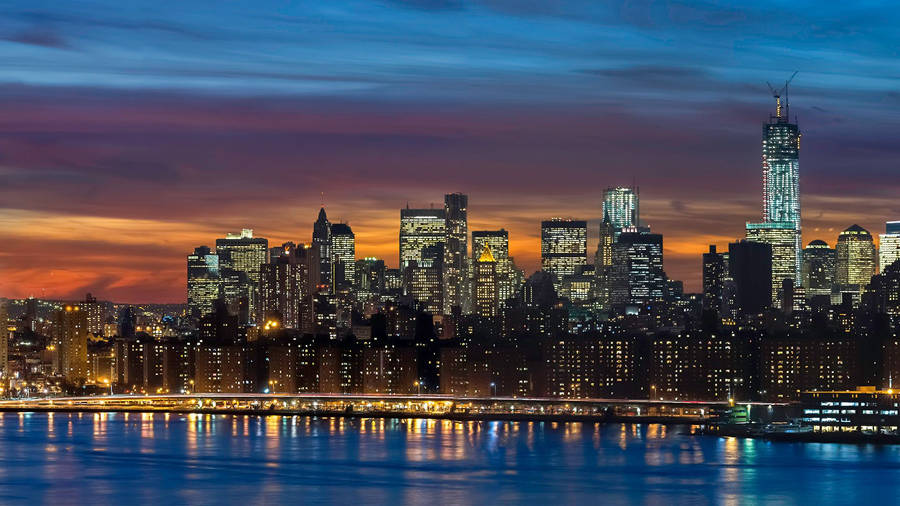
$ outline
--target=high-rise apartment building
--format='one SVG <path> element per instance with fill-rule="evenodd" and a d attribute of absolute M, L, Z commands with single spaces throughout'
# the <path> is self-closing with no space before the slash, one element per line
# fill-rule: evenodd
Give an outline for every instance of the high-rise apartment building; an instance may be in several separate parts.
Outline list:
<path fill-rule="evenodd" d="M 587 222 L 582 220 L 576 220 L 555 218 L 541 223 L 541 266 L 543 271 L 554 276 L 554 288 L 559 292 L 563 277 L 575 274 L 578 266 L 587 264 Z"/>
<path fill-rule="evenodd" d="M 79 305 L 67 304 L 61 309 L 55 312 L 53 324 L 53 340 L 54 364 L 56 371 L 63 375 L 69 383 L 78 383 L 86 380 L 88 371 L 87 356 L 87 314 Z"/>
<path fill-rule="evenodd" d="M 835 282 L 843 289 L 847 288 L 862 291 L 876 273 L 876 256 L 874 243 L 871 234 L 866 230 L 855 223 L 840 233 L 836 244 Z"/>
<path fill-rule="evenodd" d="M 468 257 L 467 195 L 460 193 L 446 194 L 444 207 L 445 221 L 444 257 L 443 266 L 444 314 L 452 314 L 452 307 L 460 307 L 465 313 L 470 310 L 470 293 L 468 281 L 469 276 L 466 270 Z"/>
<path fill-rule="evenodd" d="M 604 189 L 602 208 L 604 219 L 608 219 L 617 233 L 622 229 L 639 226 L 639 195 L 634 188 L 620 187 L 610 188 Z"/>
<path fill-rule="evenodd" d="M 830 296 L 835 277 L 835 250 L 829 247 L 827 243 L 821 240 L 813 240 L 803 249 L 801 267 L 801 286 L 805 289 L 807 297 L 822 296 Z"/>
<path fill-rule="evenodd" d="M 356 262 L 355 253 L 355 236 L 350 226 L 343 223 L 331 224 L 332 271 L 334 278 L 334 282 L 335 286 L 350 286 L 354 283 L 355 275 Z"/>
<path fill-rule="evenodd" d="M 781 304 L 781 290 L 785 279 L 799 280 L 798 253 L 799 229 L 789 222 L 766 222 L 762 223 L 746 223 L 746 237 L 748 241 L 766 243 L 772 247 L 772 273 L 771 277 L 772 285 L 771 291 L 773 304 L 779 308 Z"/>
<path fill-rule="evenodd" d="M 405 269 L 414 260 L 422 267 L 423 249 L 440 244 L 442 249 L 446 236 L 446 226 L 445 211 L 441 209 L 412 209 L 408 208 L 401 209 L 401 218 L 399 238 L 399 261 L 401 270 Z"/>
<path fill-rule="evenodd" d="M 474 263 L 475 314 L 481 317 L 488 318 L 493 318 L 497 317 L 499 310 L 499 287 L 497 271 L 497 262 L 492 254 L 489 246 L 485 244 L 479 257 Z"/>
<path fill-rule="evenodd" d="M 105 322 L 104 315 L 104 305 L 94 297 L 91 293 L 87 293 L 85 299 L 81 304 L 81 306 L 87 314 L 87 326 L 88 332 L 98 335 L 103 334 L 103 326 Z"/>
<path fill-rule="evenodd" d="M 193 253 L 187 256 L 187 299 L 189 315 L 196 320 L 212 311 L 214 302 L 220 297 L 221 280 L 219 274 L 219 256 L 205 246 L 196 247 Z"/>
<path fill-rule="evenodd" d="M 884 272 L 890 265 L 900 259 L 900 221 L 891 221 L 886 223 L 885 233 L 879 235 L 879 265 L 880 271 Z"/>

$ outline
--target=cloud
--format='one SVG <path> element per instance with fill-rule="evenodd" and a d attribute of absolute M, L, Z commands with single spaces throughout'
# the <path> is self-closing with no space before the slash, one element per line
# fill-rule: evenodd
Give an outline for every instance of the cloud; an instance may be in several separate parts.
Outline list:
<path fill-rule="evenodd" d="M 48 29 L 33 28 L 5 36 L 0 36 L 0 40 L 21 44 L 53 49 L 71 49 L 70 44 L 63 39 L 61 35 Z"/>

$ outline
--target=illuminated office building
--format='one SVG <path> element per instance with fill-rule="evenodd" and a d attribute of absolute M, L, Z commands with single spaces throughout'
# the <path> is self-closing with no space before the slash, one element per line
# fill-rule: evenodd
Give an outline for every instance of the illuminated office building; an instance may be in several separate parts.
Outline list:
<path fill-rule="evenodd" d="M 892 221 L 886 223 L 886 229 L 884 234 L 880 234 L 879 249 L 879 267 L 882 272 L 886 270 L 888 266 L 900 259 L 900 221 Z"/>
<path fill-rule="evenodd" d="M 488 231 L 472 231 L 472 248 L 473 254 L 481 255 L 485 247 L 490 248 L 491 253 L 496 262 L 498 293 L 500 307 L 504 307 L 509 299 L 517 294 L 521 283 L 521 276 L 519 271 L 515 266 L 513 258 L 509 256 L 509 241 L 508 232 L 504 229 Z"/>
<path fill-rule="evenodd" d="M 67 304 L 55 313 L 53 324 L 53 339 L 54 367 L 57 372 L 63 375 L 68 382 L 73 383 L 81 382 L 87 379 L 88 368 L 87 359 L 87 313 L 78 305 Z"/>
<path fill-rule="evenodd" d="M 412 209 L 408 208 L 401 209 L 401 218 L 399 238 L 400 269 L 404 270 L 413 260 L 421 267 L 423 258 L 423 249 L 440 244 L 442 248 L 446 238 L 446 222 L 444 209 Z"/>
<path fill-rule="evenodd" d="M 868 231 L 858 225 L 854 224 L 840 233 L 836 244 L 835 282 L 842 287 L 852 287 L 860 292 L 876 273 L 876 254 L 872 236 Z"/>
<path fill-rule="evenodd" d="M 801 266 L 801 285 L 806 291 L 808 297 L 831 294 L 835 273 L 835 250 L 831 248 L 823 240 L 812 240 L 803 251 Z"/>
<path fill-rule="evenodd" d="M 801 215 L 799 185 L 799 157 L 800 133 L 796 123 L 791 123 L 789 119 L 789 105 L 786 100 L 783 108 L 781 99 L 777 98 L 775 115 L 770 117 L 768 122 L 763 124 L 763 166 L 764 222 L 778 225 L 773 230 L 784 228 L 792 228 L 795 232 L 794 237 L 794 253 L 790 256 L 795 262 L 793 275 L 784 275 L 779 271 L 785 266 L 781 264 L 782 259 L 773 262 L 773 269 L 778 269 L 777 274 L 773 272 L 773 283 L 777 279 L 778 287 L 785 278 L 800 279 L 800 247 Z M 779 243 L 773 245 L 773 254 L 777 255 L 782 247 Z M 778 232 L 780 242 L 788 234 Z"/>
<path fill-rule="evenodd" d="M 599 228 L 598 247 L 596 251 L 594 260 L 595 276 L 595 288 L 594 295 L 600 308 L 603 309 L 608 309 L 610 300 L 610 275 L 612 263 L 612 245 L 615 241 L 616 233 L 615 229 L 608 215 L 604 211 L 604 217 Z"/>
<path fill-rule="evenodd" d="M 216 253 L 219 258 L 220 275 L 223 279 L 223 296 L 228 304 L 244 313 L 248 323 L 257 312 L 258 289 L 260 277 L 260 266 L 268 262 L 268 241 L 264 238 L 253 237 L 253 229 L 244 229 L 238 234 L 228 233 L 225 238 L 216 239 Z"/>
<path fill-rule="evenodd" d="M 634 232 L 622 232 L 612 246 L 611 290 L 610 295 L 611 305 L 620 311 L 628 306 L 651 309 L 664 301 L 666 290 L 666 276 L 663 270 L 663 239 L 661 234 Z"/>
<path fill-rule="evenodd" d="M 554 276 L 554 288 L 558 291 L 560 290 L 562 278 L 576 273 L 578 266 L 587 264 L 587 225 L 586 221 L 556 218 L 551 220 L 543 221 L 541 231 L 541 266 L 543 271 Z"/>
<path fill-rule="evenodd" d="M 445 195 L 445 232 L 443 269 L 444 297 L 444 314 L 452 314 L 452 307 L 460 307 L 464 312 L 468 312 L 470 308 L 470 293 L 466 269 L 468 257 L 467 195 L 459 193 Z"/>
<path fill-rule="evenodd" d="M 604 189 L 603 196 L 602 211 L 605 219 L 608 219 L 617 233 L 622 229 L 639 226 L 639 194 L 632 188 L 620 187 L 612 188 Z"/>
<path fill-rule="evenodd" d="M 443 306 L 443 271 L 442 267 L 443 259 L 443 242 L 426 247 L 421 251 L 421 260 L 410 260 L 403 272 L 404 280 L 404 286 L 406 293 L 419 303 L 423 311 L 436 315 L 442 314 Z"/>
<path fill-rule="evenodd" d="M 771 276 L 772 287 L 771 289 L 773 305 L 780 308 L 782 285 L 785 279 L 798 280 L 798 252 L 799 230 L 793 224 L 786 222 L 766 222 L 762 223 L 746 223 L 746 237 L 748 241 L 768 244 L 772 247 Z"/>
<path fill-rule="evenodd" d="M 187 256 L 187 299 L 189 315 L 193 318 L 197 319 L 211 312 L 215 301 L 220 295 L 221 280 L 219 274 L 219 256 L 205 246 L 196 247 L 193 253 Z"/>
<path fill-rule="evenodd" d="M 333 263 L 332 268 L 335 286 L 345 285 L 346 286 L 352 285 L 355 279 L 356 258 L 355 257 L 355 236 L 350 226 L 343 223 L 331 224 L 331 243 Z"/>
<path fill-rule="evenodd" d="M 494 257 L 489 246 L 485 244 L 479 257 L 474 264 L 475 312 L 477 315 L 485 318 L 493 318 L 498 315 L 499 307 L 499 287 L 497 271 L 497 262 Z"/>

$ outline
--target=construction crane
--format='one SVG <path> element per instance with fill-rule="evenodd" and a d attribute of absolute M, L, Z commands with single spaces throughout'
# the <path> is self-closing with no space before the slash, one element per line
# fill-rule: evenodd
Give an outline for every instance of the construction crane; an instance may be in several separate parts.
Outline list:
<path fill-rule="evenodd" d="M 776 100 L 776 118 L 781 118 L 782 105 L 781 98 L 782 93 L 784 93 L 785 99 L 785 116 L 787 117 L 789 112 L 788 110 L 789 106 L 788 95 L 788 87 L 790 83 L 798 73 L 800 71 L 795 71 L 787 81 L 786 79 L 784 86 L 776 90 L 768 81 L 767 84 L 772 95 Z"/>

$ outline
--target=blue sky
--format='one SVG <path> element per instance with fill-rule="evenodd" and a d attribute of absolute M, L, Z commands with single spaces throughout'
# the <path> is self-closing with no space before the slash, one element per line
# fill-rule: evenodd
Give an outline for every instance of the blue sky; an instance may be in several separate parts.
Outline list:
<path fill-rule="evenodd" d="M 667 237 L 666 271 L 696 288 L 700 253 L 710 243 L 732 240 L 761 213 L 760 125 L 773 109 L 766 82 L 779 83 L 799 70 L 791 89 L 792 109 L 804 133 L 801 168 L 805 240 L 820 238 L 832 243 L 839 230 L 856 221 L 877 233 L 886 219 L 897 219 L 898 161 L 900 8 L 885 2 L 675 2 L 461 1 L 323 2 L 253 1 L 117 2 L 87 1 L 6 1 L 0 16 L 0 193 L 0 220 L 9 225 L 16 246 L 0 257 L 0 294 L 26 295 L 44 288 L 65 297 L 90 289 L 113 298 L 167 300 L 183 299 L 183 253 L 225 231 L 250 226 L 276 241 L 305 241 L 324 191 L 330 212 L 349 221 L 360 239 L 359 252 L 396 261 L 396 213 L 407 200 L 424 205 L 451 191 L 470 192 L 473 227 L 511 229 L 515 256 L 528 271 L 537 267 L 537 222 L 556 214 L 596 220 L 602 187 L 639 182 L 642 190 L 644 220 Z M 47 245 L 83 251 L 49 277 L 40 275 Z M 23 229 L 38 222 L 48 231 L 42 239 Z M 134 257 L 143 255 L 144 271 L 135 266 Z M 87 227 L 73 233 L 69 221 Z M 179 239 L 159 239 L 165 230 Z"/>

